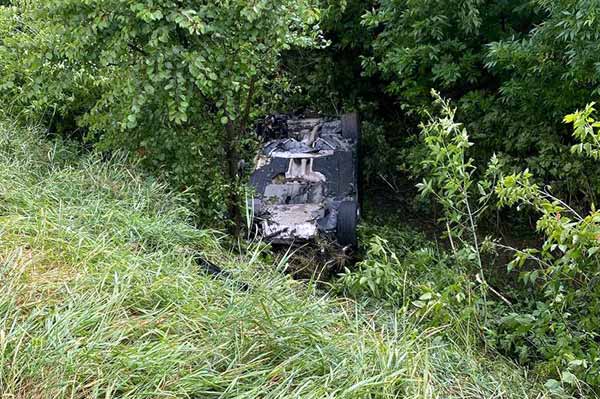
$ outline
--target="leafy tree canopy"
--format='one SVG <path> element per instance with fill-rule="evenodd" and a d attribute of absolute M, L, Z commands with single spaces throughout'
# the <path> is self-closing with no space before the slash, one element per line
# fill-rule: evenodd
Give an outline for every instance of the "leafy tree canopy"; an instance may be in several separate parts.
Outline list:
<path fill-rule="evenodd" d="M 30 113 L 53 115 L 63 123 L 68 120 L 88 131 L 88 137 L 99 137 L 104 148 L 134 148 L 148 163 L 159 168 L 168 166 L 168 171 L 184 186 L 193 182 L 207 186 L 204 195 L 217 195 L 214 202 L 221 203 L 218 187 L 232 183 L 248 125 L 261 99 L 270 95 L 281 52 L 295 46 L 310 47 L 320 42 L 318 24 L 319 12 L 312 0 L 257 1 L 233 0 L 199 2 L 195 1 L 52 0 L 48 1 L 24 1 L 3 10 L 0 37 L 1 72 L 4 76 L 2 88 L 9 91 L 3 98 Z"/>

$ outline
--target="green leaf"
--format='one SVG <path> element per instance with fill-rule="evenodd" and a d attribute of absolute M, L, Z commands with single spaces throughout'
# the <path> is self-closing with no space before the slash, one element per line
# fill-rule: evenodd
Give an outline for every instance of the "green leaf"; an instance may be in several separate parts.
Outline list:
<path fill-rule="evenodd" d="M 560 395 L 564 394 L 564 391 L 559 381 L 558 381 L 554 379 L 549 379 L 544 383 L 544 387 L 551 393 L 556 395 Z"/>
<path fill-rule="evenodd" d="M 420 308 L 421 308 L 425 307 L 425 303 L 421 301 L 413 301 L 412 303 L 415 307 Z"/>
<path fill-rule="evenodd" d="M 561 374 L 561 378 L 563 382 L 573 386 L 577 384 L 578 383 L 578 379 L 575 375 L 568 371 L 563 371 Z"/>
<path fill-rule="evenodd" d="M 420 302 L 421 301 L 427 301 L 431 299 L 432 299 L 432 293 L 430 292 L 428 292 L 423 294 L 419 297 Z"/>

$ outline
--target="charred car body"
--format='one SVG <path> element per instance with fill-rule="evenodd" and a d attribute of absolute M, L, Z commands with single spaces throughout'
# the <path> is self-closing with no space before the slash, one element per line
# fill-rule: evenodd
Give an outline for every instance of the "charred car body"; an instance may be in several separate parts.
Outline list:
<path fill-rule="evenodd" d="M 249 181 L 255 189 L 255 196 L 253 200 L 254 223 L 264 238 L 275 243 L 305 242 L 321 237 L 330 237 L 344 247 L 357 247 L 356 228 L 359 216 L 359 203 L 358 148 L 360 136 L 358 114 L 345 114 L 341 119 L 319 118 L 299 118 L 280 115 L 267 117 L 259 126 L 258 132 L 265 142 L 255 160 L 255 168 Z"/>

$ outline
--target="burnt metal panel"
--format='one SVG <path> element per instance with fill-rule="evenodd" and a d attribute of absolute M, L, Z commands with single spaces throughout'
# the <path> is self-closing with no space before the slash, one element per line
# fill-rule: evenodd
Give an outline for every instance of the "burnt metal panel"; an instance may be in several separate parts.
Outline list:
<path fill-rule="evenodd" d="M 258 169 L 254 171 L 250 177 L 250 182 L 253 187 L 255 187 L 257 193 L 264 193 L 267 185 L 272 183 L 275 177 L 281 174 L 285 174 L 288 168 L 289 160 L 282 158 L 272 158 L 269 163 Z"/>
<path fill-rule="evenodd" d="M 314 170 L 324 174 L 326 178 L 327 196 L 332 196 L 336 199 L 342 199 L 353 194 L 356 189 L 355 185 L 356 177 L 355 179 L 354 157 L 353 152 L 349 150 L 347 151 L 337 151 L 331 156 L 314 159 Z"/>
<path fill-rule="evenodd" d="M 346 114 L 342 116 L 341 121 L 341 128 L 342 134 L 345 138 L 357 141 L 360 135 L 360 122 L 358 113 L 349 113 L 351 114 Z"/>

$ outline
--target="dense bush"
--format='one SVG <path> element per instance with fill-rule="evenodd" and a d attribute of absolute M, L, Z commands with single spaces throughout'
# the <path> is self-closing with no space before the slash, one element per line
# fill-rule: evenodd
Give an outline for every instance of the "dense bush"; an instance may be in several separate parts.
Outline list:
<path fill-rule="evenodd" d="M 478 330 L 488 343 L 535 369 L 537 374 L 546 379 L 548 388 L 558 394 L 569 390 L 591 395 L 600 387 L 598 334 L 600 315 L 600 290 L 598 286 L 600 265 L 600 214 L 592 203 L 587 206 L 588 212 L 573 207 L 553 194 L 550 186 L 537 184 L 529 170 L 516 173 L 493 157 L 485 172 L 478 172 L 473 160 L 465 155 L 473 145 L 465 128 L 454 120 L 455 110 L 434 92 L 440 112 L 431 115 L 428 121 L 421 125 L 421 137 L 428 150 L 423 162 L 424 181 L 418 187 L 442 207 L 440 225 L 444 226 L 449 245 L 446 251 L 433 251 L 423 244 L 415 246 L 416 237 L 409 239 L 382 230 L 378 232 L 391 239 L 392 244 L 376 235 L 369 240 L 366 256 L 354 271 L 347 271 L 339 281 L 345 292 L 358 296 L 368 296 L 419 314 L 435 325 L 442 325 L 450 320 L 460 320 Z M 537 231 L 544 239 L 540 247 L 518 248 L 492 237 L 483 237 L 479 222 L 486 215 L 485 209 L 493 202 L 528 212 L 537 218 Z M 592 103 L 584 109 L 566 117 L 565 121 L 573 124 L 576 143 L 569 149 L 573 155 L 598 159 L 600 155 L 600 123 L 594 119 L 595 108 Z M 496 286 L 498 270 L 491 263 L 492 253 L 508 251 L 515 257 L 508 264 L 507 277 L 515 277 L 510 285 Z"/>
<path fill-rule="evenodd" d="M 228 203 L 231 217 L 236 218 L 238 162 L 250 137 L 246 134 L 262 100 L 272 96 L 271 78 L 277 69 L 281 52 L 293 46 L 310 47 L 318 43 L 317 10 L 311 1 L 257 2 L 236 1 L 199 3 L 191 1 L 124 2 L 117 0 L 100 0 L 84 3 L 72 0 L 16 1 L 14 6 L 0 8 L 0 70 L 3 108 L 26 117 L 41 116 L 62 134 L 76 127 L 84 130 L 86 137 L 98 141 L 103 149 L 126 149 L 136 151 L 148 166 L 156 170 L 164 170 L 175 187 L 194 190 L 198 207 L 205 215 L 220 216 Z"/>
<path fill-rule="evenodd" d="M 418 164 L 417 122 L 429 104 L 429 91 L 434 87 L 460 104 L 457 119 L 465 124 L 479 145 L 469 150 L 476 163 L 481 165 L 494 153 L 511 164 L 529 168 L 540 180 L 552 181 L 556 189 L 576 199 L 595 197 L 599 185 L 595 164 L 567 151 L 573 140 L 559 118 L 579 107 L 598 89 L 598 6 L 593 1 L 557 2 L 482 1 L 476 0 L 381 1 L 365 0 L 277 3 L 263 1 L 252 7 L 242 1 L 225 6 L 162 2 L 133 4 L 104 0 L 80 8 L 67 1 L 38 2 L 14 1 L 0 13 L 0 66 L 3 109 L 25 116 L 43 116 L 56 132 L 78 131 L 110 148 L 125 148 L 136 151 L 152 169 L 164 172 L 175 187 L 194 190 L 198 209 L 206 216 L 224 218 L 226 203 L 238 200 L 232 184 L 237 178 L 237 159 L 250 156 L 253 141 L 243 133 L 260 112 L 311 109 L 335 114 L 354 109 L 362 111 L 376 135 L 365 135 L 365 153 L 380 152 L 382 140 L 386 144 L 386 156 L 372 161 L 364 171 L 370 182 L 392 181 L 400 173 L 413 173 Z"/>
<path fill-rule="evenodd" d="M 600 265 L 600 215 L 591 203 L 589 215 L 578 211 L 552 194 L 549 186 L 536 184 L 529 170 L 513 174 L 504 174 L 509 169 L 493 157 L 485 173 L 480 173 L 481 178 L 475 179 L 473 160 L 465 157 L 466 150 L 472 145 L 466 130 L 454 121 L 454 113 L 447 102 L 437 98 L 442 107 L 442 113 L 422 126 L 423 139 L 430 152 L 424 161 L 427 177 L 420 186 L 423 192 L 431 194 L 442 207 L 443 215 L 455 260 L 466 259 L 478 273 L 475 277 L 484 291 L 489 291 L 497 304 L 484 307 L 484 315 L 491 314 L 496 317 L 487 317 L 486 330 L 491 342 L 525 362 L 529 362 L 548 379 L 548 386 L 558 386 L 558 379 L 571 388 L 590 393 L 600 386 L 598 361 L 600 350 L 597 343 L 599 312 L 598 270 Z M 545 238 L 540 248 L 518 249 L 490 239 L 483 241 L 477 223 L 487 205 L 496 195 L 500 206 L 517 204 L 539 216 L 536 229 Z M 566 117 L 565 121 L 574 124 L 574 138 L 580 142 L 569 149 L 575 156 L 587 156 L 598 159 L 600 145 L 598 125 L 593 118 L 593 104 L 583 110 Z M 503 288 L 501 293 L 488 283 L 489 270 L 483 256 L 486 250 L 513 250 L 517 257 L 508 264 L 508 272 L 519 269 L 519 278 L 512 287 Z"/>
<path fill-rule="evenodd" d="M 446 1 L 352 0 L 344 7 L 335 7 L 324 1 L 323 32 L 332 45 L 318 52 L 303 52 L 298 63 L 296 54 L 286 57 L 287 63 L 301 67 L 290 68 L 303 90 L 292 98 L 303 104 L 317 104 L 318 108 L 336 111 L 343 107 L 361 109 L 367 120 L 376 121 L 381 127 L 381 135 L 388 145 L 388 162 L 377 165 L 389 181 L 397 172 L 397 164 L 392 159 L 404 161 L 415 148 L 418 122 L 430 104 L 429 91 L 434 88 L 458 103 L 457 120 L 465 124 L 479 145 L 469 151 L 477 164 L 483 165 L 494 152 L 508 163 L 530 169 L 540 179 L 552 182 L 556 189 L 575 199 L 594 199 L 599 189 L 598 173 L 585 173 L 598 168 L 593 162 L 573 156 L 569 151 L 572 140 L 566 127 L 560 123 L 562 116 L 584 106 L 589 96 L 597 93 L 600 74 L 596 68 L 600 60 L 597 49 L 600 25 L 597 20 L 598 5 L 593 1 L 557 2 L 538 0 L 532 2 L 460 0 Z M 411 169 L 419 165 L 419 159 L 409 159 Z M 366 148 L 376 147 L 377 142 L 365 141 Z M 377 177 L 377 173 L 367 170 L 368 177 Z"/>
<path fill-rule="evenodd" d="M 579 211 L 552 194 L 549 187 L 536 185 L 529 170 L 504 177 L 496 189 L 501 204 L 533 209 L 538 216 L 537 229 L 544 237 L 542 248 L 518 249 L 509 269 L 518 269 L 523 288 L 515 293 L 519 301 L 509 314 L 501 318 L 493 334 L 500 347 L 519 355 L 522 361 L 546 360 L 539 365 L 549 374 L 556 374 L 570 385 L 577 386 L 580 380 L 597 389 L 600 385 L 600 348 L 598 341 L 600 326 L 600 214 L 591 203 L 589 214 Z M 564 120 L 574 125 L 574 137 L 581 142 L 572 147 L 572 152 L 598 159 L 600 144 L 598 129 L 600 125 L 593 118 L 594 106 L 590 105 L 584 110 L 568 116 Z M 526 297 L 520 294 L 528 291 L 534 294 Z"/>
<path fill-rule="evenodd" d="M 503 103 L 502 113 L 495 114 L 489 109 L 484 109 L 483 122 L 478 127 L 478 137 L 490 150 L 506 152 L 511 158 L 528 168 L 540 178 L 553 184 L 554 188 L 575 198 L 584 196 L 593 201 L 600 185 L 597 163 L 571 154 L 569 148 L 574 142 L 567 127 L 560 123 L 563 116 L 575 109 L 584 107 L 589 98 L 597 96 L 600 85 L 600 71 L 597 67 L 600 60 L 599 46 L 600 26 L 597 16 L 600 11 L 600 5 L 594 1 L 547 1 L 539 0 L 534 3 L 542 20 L 523 37 L 513 37 L 490 43 L 486 57 L 486 66 L 500 79 L 499 96 Z M 493 136 L 497 139 L 489 141 Z"/>
<path fill-rule="evenodd" d="M 548 379 L 548 385 L 557 389 L 559 380 L 571 389 L 592 392 L 600 386 L 597 335 L 599 315 L 598 270 L 600 263 L 600 216 L 592 203 L 588 214 L 574 208 L 551 193 L 550 186 L 536 184 L 530 171 L 501 176 L 497 185 L 485 179 L 474 182 L 470 160 L 465 163 L 464 152 L 469 145 L 467 133 L 452 122 L 453 114 L 446 111 L 444 116 L 424 126 L 425 141 L 431 151 L 427 163 L 436 166 L 429 170 L 430 179 L 421 186 L 427 192 L 431 192 L 443 206 L 450 242 L 458 242 L 478 262 L 481 269 L 479 281 L 485 284 L 485 265 L 481 262 L 484 245 L 478 245 L 477 217 L 482 213 L 469 207 L 469 188 L 477 184 L 478 203 L 485 205 L 491 198 L 491 188 L 495 191 L 500 206 L 519 204 L 519 209 L 525 209 L 538 215 L 537 230 L 545 239 L 540 248 L 519 249 L 508 246 L 496 241 L 488 241 L 485 246 L 515 252 L 515 259 L 508 264 L 508 272 L 519 270 L 519 279 L 502 294 L 490 286 L 486 287 L 509 306 L 494 306 L 487 309 L 498 316 L 491 318 L 486 330 L 489 341 L 526 363 L 531 364 Z M 598 124 L 593 117 L 593 103 L 581 111 L 566 117 L 565 121 L 574 124 L 574 137 L 579 143 L 572 146 L 569 151 L 576 156 L 587 156 L 597 160 L 600 147 Z M 502 175 L 503 166 L 493 163 L 486 173 L 486 177 Z M 464 240 L 465 232 L 470 234 L 471 240 Z M 512 302 L 503 296 L 512 298 Z"/>

